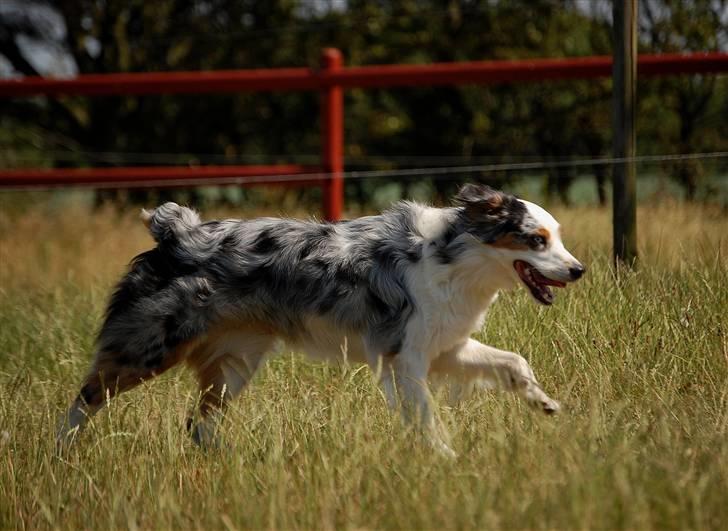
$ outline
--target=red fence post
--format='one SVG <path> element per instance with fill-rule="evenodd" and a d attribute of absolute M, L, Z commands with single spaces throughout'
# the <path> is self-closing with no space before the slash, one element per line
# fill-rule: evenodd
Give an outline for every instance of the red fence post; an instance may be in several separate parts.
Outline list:
<path fill-rule="evenodd" d="M 331 221 L 339 220 L 342 216 L 344 187 L 343 179 L 343 91 L 340 85 L 329 85 L 322 89 L 321 115 L 322 168 L 328 175 L 323 184 L 323 207 L 325 219 Z M 336 48 L 325 48 L 322 53 L 322 71 L 324 75 L 342 69 L 342 53 Z"/>

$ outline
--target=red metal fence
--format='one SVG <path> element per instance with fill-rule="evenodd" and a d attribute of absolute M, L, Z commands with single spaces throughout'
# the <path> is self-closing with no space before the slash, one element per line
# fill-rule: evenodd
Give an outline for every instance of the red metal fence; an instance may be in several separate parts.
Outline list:
<path fill-rule="evenodd" d="M 282 165 L 250 166 L 233 165 L 189 167 L 185 166 L 39 169 L 0 170 L 0 187 L 85 185 L 131 187 L 136 183 L 152 181 L 158 186 L 179 186 L 186 181 L 196 183 L 205 178 L 257 177 L 242 183 L 291 186 L 322 186 L 324 193 L 324 214 L 327 219 L 340 219 L 343 207 L 343 90 L 353 88 L 486 84 L 609 77 L 612 72 L 612 57 L 447 63 L 424 65 L 389 65 L 343 68 L 341 52 L 332 48 L 323 50 L 321 69 L 293 68 L 254 70 L 84 75 L 69 79 L 27 78 L 0 81 L 0 97 L 12 97 L 76 95 L 99 96 L 107 95 L 209 93 L 252 91 L 319 91 L 321 95 L 321 166 Z M 728 53 L 640 55 L 638 61 L 638 76 L 645 76 L 728 72 Z"/>

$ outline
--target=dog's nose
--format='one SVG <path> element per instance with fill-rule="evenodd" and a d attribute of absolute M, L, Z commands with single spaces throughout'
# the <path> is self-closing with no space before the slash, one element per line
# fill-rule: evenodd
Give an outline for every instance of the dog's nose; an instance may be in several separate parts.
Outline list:
<path fill-rule="evenodd" d="M 569 270 L 571 277 L 573 280 L 577 280 L 582 277 L 585 272 L 586 271 L 584 266 L 580 264 L 577 264 L 579 265 L 570 268 Z"/>

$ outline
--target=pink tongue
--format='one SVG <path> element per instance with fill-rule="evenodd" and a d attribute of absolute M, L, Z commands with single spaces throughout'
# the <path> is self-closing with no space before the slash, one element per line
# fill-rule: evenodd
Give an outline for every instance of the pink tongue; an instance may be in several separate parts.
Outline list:
<path fill-rule="evenodd" d="M 538 271 L 534 270 L 533 273 L 534 279 L 540 284 L 558 287 L 564 287 L 565 283 L 556 280 L 550 279 L 542 275 Z"/>

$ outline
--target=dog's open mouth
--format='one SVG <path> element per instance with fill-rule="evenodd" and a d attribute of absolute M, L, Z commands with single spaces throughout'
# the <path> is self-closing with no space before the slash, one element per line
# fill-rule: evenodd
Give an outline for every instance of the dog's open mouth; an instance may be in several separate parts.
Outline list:
<path fill-rule="evenodd" d="M 554 300 L 554 295 L 549 286 L 553 286 L 563 288 L 566 284 L 563 282 L 547 278 L 543 275 L 532 265 L 522 260 L 516 260 L 513 264 L 514 268 L 523 282 L 528 288 L 535 299 L 545 305 L 551 305 Z"/>

